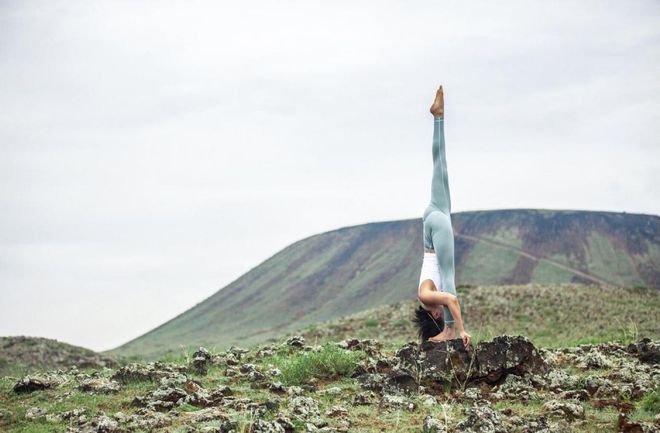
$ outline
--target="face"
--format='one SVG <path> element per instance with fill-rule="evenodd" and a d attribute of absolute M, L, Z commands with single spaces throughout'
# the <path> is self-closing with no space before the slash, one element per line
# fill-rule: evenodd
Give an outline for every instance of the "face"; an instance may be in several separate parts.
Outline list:
<path fill-rule="evenodd" d="M 441 307 L 437 308 L 433 308 L 431 311 L 431 314 L 433 318 L 437 320 L 437 319 L 442 318 L 443 314 L 443 308 Z"/>

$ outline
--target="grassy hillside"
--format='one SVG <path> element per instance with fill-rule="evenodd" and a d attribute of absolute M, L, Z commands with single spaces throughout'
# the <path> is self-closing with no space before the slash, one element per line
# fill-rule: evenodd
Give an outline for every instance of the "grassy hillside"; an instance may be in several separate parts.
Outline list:
<path fill-rule="evenodd" d="M 66 368 L 74 366 L 81 368 L 115 366 L 116 362 L 110 358 L 88 349 L 51 339 L 39 337 L 18 336 L 0 337 L 0 375 L 15 374 L 13 375 L 26 374 L 36 370 Z"/>
<path fill-rule="evenodd" d="M 463 287 L 458 290 L 466 327 L 476 341 L 489 339 L 499 335 L 524 335 L 539 347 L 563 347 L 581 344 L 596 344 L 614 341 L 629 342 L 644 337 L 660 339 L 660 291 L 647 289 L 621 288 L 603 288 L 591 285 L 573 284 L 545 285 L 538 284 L 482 286 Z M 411 318 L 419 303 L 415 299 L 396 303 L 376 306 L 360 312 L 324 322 L 309 325 L 286 335 L 298 334 L 317 344 L 340 341 L 351 337 L 377 339 L 397 347 L 416 338 Z"/>
<path fill-rule="evenodd" d="M 292 244 L 199 304 L 148 333 L 108 353 L 155 357 L 168 351 L 201 344 L 223 349 L 237 343 L 249 345 L 290 332 L 305 325 L 332 319 L 380 305 L 415 299 L 422 257 L 421 219 L 376 223 L 344 228 L 313 236 Z M 607 287 L 660 287 L 660 216 L 602 212 L 533 210 L 513 210 L 464 212 L 451 215 L 455 230 L 457 277 L 458 284 L 474 285 L 587 283 Z"/>

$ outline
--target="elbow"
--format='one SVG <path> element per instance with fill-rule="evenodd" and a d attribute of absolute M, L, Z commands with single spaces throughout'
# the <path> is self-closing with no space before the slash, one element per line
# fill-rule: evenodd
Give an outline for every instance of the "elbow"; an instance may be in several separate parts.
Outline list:
<path fill-rule="evenodd" d="M 457 296 L 453 295 L 452 294 L 449 300 L 450 305 L 454 305 L 458 306 L 459 304 Z"/>

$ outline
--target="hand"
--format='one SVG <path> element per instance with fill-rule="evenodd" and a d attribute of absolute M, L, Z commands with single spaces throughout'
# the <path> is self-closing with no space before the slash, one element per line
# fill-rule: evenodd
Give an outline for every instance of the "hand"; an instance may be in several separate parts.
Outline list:
<path fill-rule="evenodd" d="M 466 349 L 470 344 L 471 340 L 471 335 L 464 330 L 463 330 L 459 332 L 459 335 L 463 342 Z"/>

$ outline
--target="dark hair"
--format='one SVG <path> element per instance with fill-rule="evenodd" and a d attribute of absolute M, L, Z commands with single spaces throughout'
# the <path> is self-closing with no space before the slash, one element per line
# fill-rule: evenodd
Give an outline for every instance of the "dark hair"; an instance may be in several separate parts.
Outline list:
<path fill-rule="evenodd" d="M 435 319 L 428 310 L 425 309 L 421 306 L 419 306 L 415 311 L 415 315 L 412 320 L 416 327 L 418 332 L 418 335 L 422 342 L 426 341 L 427 339 L 440 333 L 444 328 L 444 318 Z"/>

